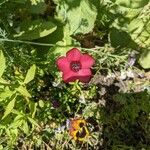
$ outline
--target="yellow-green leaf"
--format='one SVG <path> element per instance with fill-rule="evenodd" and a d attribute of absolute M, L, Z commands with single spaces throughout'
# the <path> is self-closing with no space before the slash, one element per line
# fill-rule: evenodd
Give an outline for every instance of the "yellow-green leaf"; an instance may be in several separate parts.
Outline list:
<path fill-rule="evenodd" d="M 34 65 L 32 66 L 31 66 L 26 75 L 24 82 L 26 84 L 30 82 L 30 81 L 34 79 L 36 68 L 36 66 Z"/>
<path fill-rule="evenodd" d="M 4 72 L 6 66 L 5 63 L 5 58 L 1 49 L 0 54 L 0 78 Z"/>
<path fill-rule="evenodd" d="M 26 135 L 27 134 L 29 133 L 29 129 L 27 121 L 24 120 L 22 125 L 22 129 Z"/>
<path fill-rule="evenodd" d="M 10 101 L 6 107 L 4 114 L 5 115 L 1 118 L 3 119 L 8 115 L 9 115 L 14 107 L 16 99 L 16 94 L 11 101 Z"/>
<path fill-rule="evenodd" d="M 23 40 L 32 40 L 47 36 L 48 35 L 56 30 L 57 26 L 53 23 L 50 21 L 39 20 L 41 19 L 37 20 L 29 21 L 22 22 L 18 27 L 20 28 L 20 31 L 16 34 L 14 36 L 15 38 Z"/>
<path fill-rule="evenodd" d="M 17 88 L 17 91 L 21 94 L 26 97 L 31 97 L 30 93 L 27 91 L 26 87 L 20 86 L 21 87 Z"/>
<path fill-rule="evenodd" d="M 28 119 L 32 125 L 34 125 L 40 128 L 40 127 L 36 121 L 30 117 L 28 117 Z"/>
<path fill-rule="evenodd" d="M 139 61 L 140 65 L 145 69 L 149 69 L 150 67 L 150 50 L 145 50 L 141 55 Z"/>
<path fill-rule="evenodd" d="M 10 83 L 10 82 L 5 80 L 2 78 L 0 78 L 0 83 L 3 84 L 9 85 Z"/>

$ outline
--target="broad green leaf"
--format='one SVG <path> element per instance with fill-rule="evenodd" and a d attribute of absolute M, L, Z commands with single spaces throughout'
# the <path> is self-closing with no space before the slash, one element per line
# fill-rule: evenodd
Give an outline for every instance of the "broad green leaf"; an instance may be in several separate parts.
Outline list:
<path fill-rule="evenodd" d="M 26 87 L 21 86 L 20 85 L 18 89 L 17 87 L 17 91 L 21 94 L 26 97 L 31 97 L 30 93 L 27 91 Z"/>
<path fill-rule="evenodd" d="M 112 46 L 115 47 L 134 47 L 132 48 L 136 47 L 136 43 L 134 43 L 134 42 L 131 38 L 127 32 L 113 28 L 111 28 L 109 36 L 110 41 Z"/>
<path fill-rule="evenodd" d="M 35 75 L 36 67 L 34 64 L 33 66 L 31 66 L 26 75 L 24 82 L 24 84 L 26 84 L 33 80 Z"/>
<path fill-rule="evenodd" d="M 5 109 L 4 116 L 1 118 L 3 119 L 8 115 L 9 115 L 14 107 L 16 99 L 16 94 L 13 98 L 8 104 Z"/>
<path fill-rule="evenodd" d="M 20 25 L 20 29 L 19 33 L 14 35 L 14 37 L 19 39 L 26 40 L 32 40 L 40 38 L 48 35 L 56 30 L 57 26 L 53 23 L 50 21 L 39 20 L 41 19 L 37 20 L 31 21 L 22 22 Z"/>
<path fill-rule="evenodd" d="M 65 27 L 64 25 L 63 32 L 65 33 L 63 38 L 62 41 L 58 41 L 56 44 L 56 47 L 55 45 L 52 49 L 51 47 L 51 52 L 49 53 L 51 53 L 58 57 L 59 56 L 66 55 L 66 53 L 69 49 L 73 48 L 72 44 L 73 46 L 73 39 L 70 37 L 69 30 L 70 32 L 69 27 L 67 24 Z M 55 59 L 54 57 L 53 59 Z"/>
<path fill-rule="evenodd" d="M 63 5 L 61 4 L 57 6 L 61 9 L 58 10 L 58 18 L 62 20 L 62 21 L 66 20 L 69 25 L 70 29 L 70 36 L 71 34 L 82 33 L 84 34 L 90 32 L 94 27 L 95 19 L 96 21 L 97 12 L 96 8 L 90 0 L 77 0 L 79 1 L 74 1 L 68 2 Z"/>
<path fill-rule="evenodd" d="M 116 0 L 116 2 L 115 3 L 122 6 L 130 8 L 139 8 L 144 7 L 147 3 L 148 5 L 149 0 Z"/>
<path fill-rule="evenodd" d="M 141 11 L 141 8 L 137 9 L 132 9 L 128 8 L 130 9 L 126 9 L 126 13 L 125 17 L 130 19 L 130 20 L 138 16 Z M 127 22 L 126 21 L 126 23 L 127 23 Z"/>
<path fill-rule="evenodd" d="M 95 19 L 96 21 L 97 12 L 96 8 L 87 0 L 82 0 L 79 7 L 78 7 L 74 9 L 70 9 L 70 10 L 71 11 L 67 12 L 69 24 L 70 26 L 71 33 L 82 33 L 84 34 L 90 32 L 94 27 Z"/>
<path fill-rule="evenodd" d="M 112 24 L 112 27 L 116 28 L 118 30 L 116 33 L 111 31 L 111 37 L 117 36 L 112 40 L 112 38 L 109 39 L 118 46 L 118 45 L 122 45 L 123 42 L 123 46 L 133 48 L 137 47 L 138 45 L 141 47 L 146 48 L 150 46 L 150 17 L 149 4 L 145 3 L 145 6 L 137 9 L 127 8 L 128 7 L 119 6 L 117 7 L 118 11 L 115 11 L 116 10 L 115 8 L 113 13 L 116 14 L 120 14 L 121 16 L 116 18 Z M 126 1 L 115 1 L 118 2 L 118 5 L 121 3 L 119 2 L 124 2 L 128 3 L 129 2 L 128 0 Z M 121 35 L 120 33 L 126 33 L 126 37 L 125 38 L 125 34 Z M 140 1 L 135 1 L 132 3 L 136 2 L 138 2 L 140 5 Z M 119 37 L 121 36 L 122 38 Z M 132 0 L 131 1 L 132 2 Z"/>
<path fill-rule="evenodd" d="M 149 69 L 150 67 L 150 50 L 146 50 L 148 51 L 144 50 L 146 51 L 142 53 L 140 57 L 139 62 L 142 67 L 146 69 Z"/>
<path fill-rule="evenodd" d="M 0 50 L 0 79 L 3 74 L 6 67 L 5 62 L 5 58 L 3 54 L 2 50 Z"/>
<path fill-rule="evenodd" d="M 133 22 L 132 20 L 128 27 L 128 31 L 131 36 L 132 39 L 138 44 L 142 47 L 149 47 L 150 45 L 150 37 L 149 39 L 150 35 L 150 19 L 149 21 L 145 21 L 140 18 L 136 18 L 138 19 L 134 19 Z"/>

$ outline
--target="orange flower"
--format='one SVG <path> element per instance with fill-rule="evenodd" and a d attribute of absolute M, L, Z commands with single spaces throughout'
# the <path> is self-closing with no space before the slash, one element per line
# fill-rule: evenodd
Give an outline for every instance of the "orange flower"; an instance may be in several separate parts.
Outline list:
<path fill-rule="evenodd" d="M 86 126 L 86 121 L 83 119 L 74 119 L 70 121 L 69 132 L 71 136 L 72 136 L 74 140 L 83 141 L 89 136 L 89 132 Z"/>
<path fill-rule="evenodd" d="M 74 128 L 72 129 L 77 130 L 84 126 L 86 126 L 86 121 L 83 119 L 76 118 L 76 119 L 71 120 L 70 123 L 71 128 Z"/>

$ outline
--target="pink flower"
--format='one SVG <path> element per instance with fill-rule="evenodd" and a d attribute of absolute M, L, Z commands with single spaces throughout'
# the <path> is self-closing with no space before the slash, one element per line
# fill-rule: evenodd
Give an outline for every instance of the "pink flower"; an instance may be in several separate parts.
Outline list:
<path fill-rule="evenodd" d="M 57 62 L 56 62 L 59 69 L 59 70 L 63 72 L 63 76 L 62 77 L 64 81 L 64 82 L 69 83 L 67 82 L 72 82 L 78 79 L 79 80 L 82 82 L 89 82 L 90 79 L 92 74 L 90 69 L 95 62 L 94 58 L 88 54 L 82 54 L 77 48 L 73 48 L 66 53 L 66 57 L 64 57 L 64 56 L 57 59 Z"/>

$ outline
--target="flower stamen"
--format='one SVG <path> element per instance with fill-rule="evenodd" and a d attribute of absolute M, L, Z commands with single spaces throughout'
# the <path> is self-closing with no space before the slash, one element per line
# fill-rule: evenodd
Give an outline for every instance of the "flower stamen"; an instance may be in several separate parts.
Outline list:
<path fill-rule="evenodd" d="M 81 63 L 78 61 L 73 61 L 70 63 L 70 67 L 72 71 L 77 72 L 81 69 Z"/>

